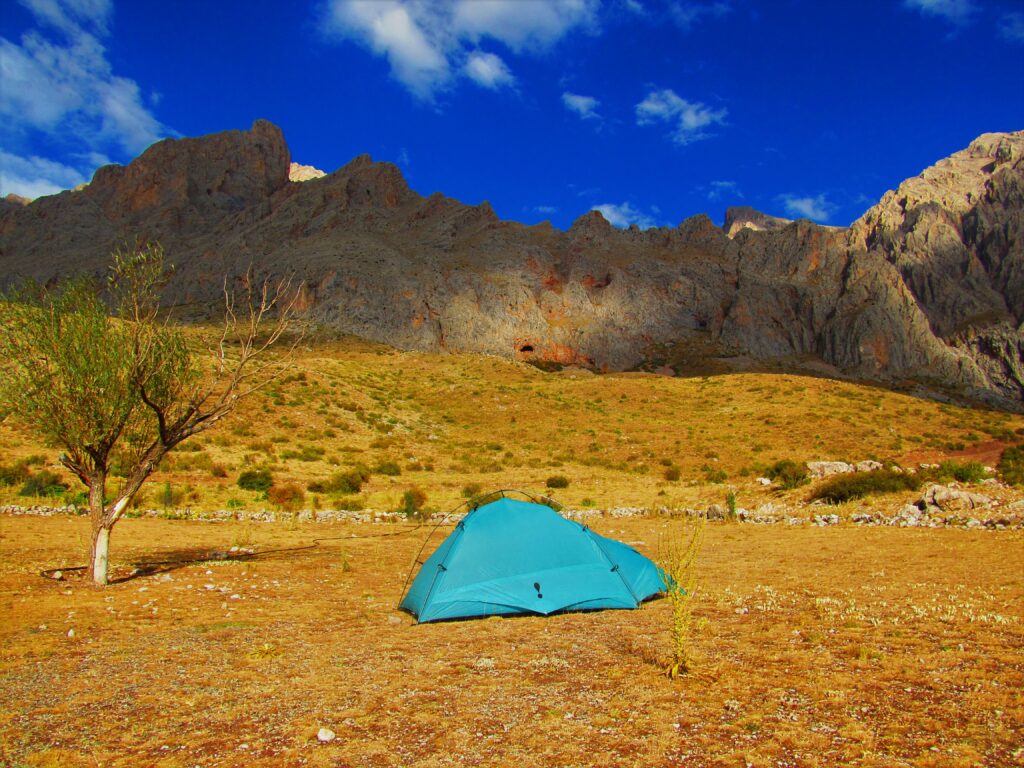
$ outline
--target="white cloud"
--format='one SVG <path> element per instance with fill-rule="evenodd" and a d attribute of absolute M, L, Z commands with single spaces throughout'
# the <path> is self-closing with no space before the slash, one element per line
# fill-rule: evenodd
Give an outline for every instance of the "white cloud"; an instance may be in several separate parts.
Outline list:
<path fill-rule="evenodd" d="M 836 206 L 827 200 L 826 195 L 823 193 L 813 197 L 800 197 L 790 194 L 784 194 L 779 197 L 787 213 L 791 216 L 810 219 L 819 222 L 826 222 L 836 211 Z"/>
<path fill-rule="evenodd" d="M 105 35 L 109 32 L 109 24 L 112 8 L 110 0 L 18 0 L 21 4 L 30 10 L 39 20 L 52 26 L 71 36 L 78 34 L 86 27 L 98 34 Z"/>
<path fill-rule="evenodd" d="M 324 30 L 329 34 L 356 41 L 390 62 L 392 76 L 418 98 L 430 102 L 438 92 L 450 87 L 459 73 L 490 89 L 512 84 L 515 78 L 503 60 L 496 55 L 479 50 L 480 42 L 487 38 L 502 44 L 516 54 L 534 53 L 548 48 L 575 28 L 594 25 L 598 0 L 406 0 L 330 0 Z"/>
<path fill-rule="evenodd" d="M 544 214 L 552 214 L 557 212 L 557 207 L 548 205 L 538 205 L 533 208 L 532 211 L 537 213 Z"/>
<path fill-rule="evenodd" d="M 999 33 L 1002 38 L 1010 42 L 1020 43 L 1024 43 L 1024 13 L 1016 12 L 1004 14 L 1000 21 Z"/>
<path fill-rule="evenodd" d="M 956 26 L 962 26 L 970 22 L 971 18 L 978 9 L 972 0 L 904 0 L 905 7 L 918 11 L 925 15 L 939 17 Z"/>
<path fill-rule="evenodd" d="M 691 102 L 680 97 L 671 88 L 650 92 L 644 100 L 636 106 L 637 123 L 642 126 L 662 122 L 675 123 L 675 128 L 671 136 L 675 143 L 684 146 L 709 137 L 705 129 L 711 126 L 724 124 L 727 113 L 726 109 L 715 110 L 701 102 Z"/>
<path fill-rule="evenodd" d="M 386 56 L 390 64 L 394 77 L 403 83 L 417 96 L 428 99 L 435 89 L 446 83 L 450 76 L 449 62 L 438 41 L 430 40 L 427 32 L 410 12 L 413 8 L 407 7 L 396 0 L 336 0 L 331 7 L 330 26 L 337 33 L 356 39 L 371 48 L 376 54 Z"/>
<path fill-rule="evenodd" d="M 592 210 L 599 211 L 609 223 L 616 227 L 623 228 L 635 224 L 641 229 L 648 229 L 660 226 L 654 217 L 635 208 L 628 202 L 619 204 L 607 203 L 593 206 Z"/>
<path fill-rule="evenodd" d="M 26 32 L 17 43 L 0 36 L 0 139 L 7 146 L 32 146 L 33 140 L 44 136 L 48 144 L 69 145 L 81 165 L 76 172 L 80 178 L 95 168 L 89 158 L 114 152 L 131 157 L 170 132 L 146 107 L 136 81 L 115 75 L 99 37 L 108 33 L 111 10 L 109 0 L 21 0 L 35 17 L 39 27 Z M 5 169 L 10 178 L 19 178 L 31 188 L 51 190 L 46 184 L 58 183 L 44 176 L 28 178 Z"/>
<path fill-rule="evenodd" d="M 707 198 L 710 200 L 717 200 L 723 197 L 742 198 L 744 197 L 735 181 L 718 180 L 710 182 Z"/>
<path fill-rule="evenodd" d="M 702 17 L 719 18 L 724 16 L 731 12 L 732 8 L 728 2 L 713 2 L 709 3 L 693 2 L 673 2 L 669 7 L 669 11 L 672 18 L 679 27 L 685 31 L 689 31 Z"/>
<path fill-rule="evenodd" d="M 78 185 L 87 181 L 79 170 L 57 162 L 36 156 L 22 157 L 0 150 L 0 198 L 12 193 L 31 199 L 46 195 L 50 195 Z"/>
<path fill-rule="evenodd" d="M 583 119 L 600 119 L 600 115 L 595 111 L 600 102 L 595 98 L 588 96 L 576 94 L 569 92 L 562 93 L 562 100 L 565 107 L 574 112 Z"/>
<path fill-rule="evenodd" d="M 453 4 L 452 20 L 455 36 L 475 41 L 487 37 L 500 41 L 516 52 L 544 49 L 556 42 L 572 28 L 594 23 L 598 4 L 590 0 L 456 0 Z"/>
<path fill-rule="evenodd" d="M 467 76 L 479 85 L 492 90 L 496 90 L 503 86 L 511 86 L 515 84 L 515 79 L 505 63 L 500 57 L 491 53 L 476 51 L 469 55 L 464 68 Z"/>

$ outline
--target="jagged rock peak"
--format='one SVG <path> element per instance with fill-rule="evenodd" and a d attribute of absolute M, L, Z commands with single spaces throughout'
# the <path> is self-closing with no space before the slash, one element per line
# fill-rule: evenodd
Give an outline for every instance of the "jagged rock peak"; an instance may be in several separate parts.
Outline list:
<path fill-rule="evenodd" d="M 896 190 L 887 191 L 882 199 L 851 226 L 851 233 L 855 241 L 863 247 L 870 247 L 891 233 L 898 233 L 903 229 L 912 211 L 923 204 L 940 206 L 954 216 L 961 216 L 977 204 L 993 176 L 1004 169 L 1019 166 L 1024 158 L 1024 130 L 1010 133 L 983 133 L 967 147 L 925 169 L 922 173 L 901 183 Z"/>
<path fill-rule="evenodd" d="M 290 153 L 280 128 L 266 120 L 256 120 L 249 131 L 231 130 L 197 138 L 165 139 L 153 145 L 127 166 L 111 165 L 98 168 L 86 192 L 95 199 L 101 200 L 112 216 L 120 219 L 149 210 L 188 207 L 205 216 L 215 213 L 234 212 L 261 201 L 288 183 Z"/>
<path fill-rule="evenodd" d="M 741 230 L 748 229 L 756 231 L 769 231 L 779 229 L 791 223 L 792 220 L 768 215 L 748 206 L 739 206 L 727 208 L 723 229 L 730 238 L 735 237 Z"/>
<path fill-rule="evenodd" d="M 303 165 L 293 162 L 289 166 L 289 180 L 293 182 L 302 182 L 324 177 L 326 173 L 319 169 L 309 165 Z"/>
<path fill-rule="evenodd" d="M 613 231 L 613 227 L 607 220 L 599 210 L 594 209 L 580 216 L 572 225 L 569 230 L 569 235 L 592 235 L 605 234 Z"/>

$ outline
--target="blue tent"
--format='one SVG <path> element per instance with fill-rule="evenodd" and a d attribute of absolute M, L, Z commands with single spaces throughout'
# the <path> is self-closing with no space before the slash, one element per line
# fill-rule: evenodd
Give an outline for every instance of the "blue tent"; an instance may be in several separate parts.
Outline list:
<path fill-rule="evenodd" d="M 641 602 L 665 589 L 665 581 L 655 563 L 625 544 L 600 536 L 581 524 L 566 519 L 546 505 L 502 498 L 471 511 L 425 562 L 399 605 L 417 617 L 419 622 L 503 614 L 549 614 L 561 611 L 638 607 Z"/>

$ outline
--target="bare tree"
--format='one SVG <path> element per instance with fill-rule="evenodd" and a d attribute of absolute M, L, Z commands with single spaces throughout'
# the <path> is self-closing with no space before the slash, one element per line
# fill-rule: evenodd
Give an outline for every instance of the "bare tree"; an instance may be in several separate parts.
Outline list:
<path fill-rule="evenodd" d="M 43 438 L 62 447 L 61 463 L 86 485 L 92 531 L 89 561 L 94 583 L 107 584 L 110 533 L 132 500 L 166 454 L 183 441 L 213 426 L 231 411 L 241 399 L 266 385 L 283 370 L 284 362 L 267 354 L 289 327 L 297 296 L 288 279 L 257 282 L 251 270 L 242 278 L 238 294 L 225 278 L 223 323 L 199 352 L 187 332 L 160 309 L 159 297 L 169 275 L 160 245 L 150 242 L 114 252 L 105 294 L 87 279 L 75 279 L 53 291 L 31 284 L 0 300 L 0 416 L 12 415 Z M 108 498 L 108 478 L 115 458 L 124 481 Z"/>

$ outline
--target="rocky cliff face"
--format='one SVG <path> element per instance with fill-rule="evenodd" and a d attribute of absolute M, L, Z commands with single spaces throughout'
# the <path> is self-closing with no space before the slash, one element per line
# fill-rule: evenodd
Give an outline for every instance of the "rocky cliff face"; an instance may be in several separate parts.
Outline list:
<path fill-rule="evenodd" d="M 1024 133 L 988 135 L 891 192 L 849 229 L 824 228 L 805 221 L 790 222 L 734 208 L 723 231 L 702 215 L 673 228 L 616 230 L 595 211 L 580 218 L 568 231 L 499 220 L 488 205 L 466 206 L 437 193 L 425 198 L 410 190 L 396 167 L 362 156 L 327 176 L 296 171 L 279 129 L 261 120 L 248 131 L 158 143 L 130 165 L 102 168 L 85 189 L 0 208 L 0 280 L 28 275 L 44 281 L 79 271 L 102 272 L 112 246 L 137 236 L 161 240 L 179 271 L 166 299 L 200 314 L 216 303 L 224 274 L 238 274 L 251 262 L 268 274 L 291 270 L 306 283 L 305 303 L 316 318 L 340 330 L 403 347 L 435 351 L 473 351 L 608 370 L 646 365 L 687 373 L 759 366 L 823 370 L 889 382 L 920 382 L 1019 407 L 1024 397 Z"/>

